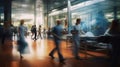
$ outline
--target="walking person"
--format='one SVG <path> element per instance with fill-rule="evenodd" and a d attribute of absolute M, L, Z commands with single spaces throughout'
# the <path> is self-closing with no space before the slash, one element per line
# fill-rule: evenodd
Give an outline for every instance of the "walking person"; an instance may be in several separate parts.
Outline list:
<path fill-rule="evenodd" d="M 65 60 L 63 56 L 60 51 L 61 38 L 59 37 L 61 37 L 63 33 L 63 29 L 61 25 L 61 21 L 59 20 L 56 21 L 57 24 L 54 28 L 53 26 L 52 33 L 54 38 L 54 42 L 55 48 L 53 48 L 51 52 L 50 51 L 49 55 L 53 60 L 54 58 L 54 56 L 53 56 L 56 51 L 57 51 L 59 58 L 60 63 L 64 63 L 64 59 Z"/>
<path fill-rule="evenodd" d="M 33 30 L 34 26 L 34 25 L 32 25 L 31 30 L 32 36 L 31 34 L 31 39 L 35 39 L 33 38 L 34 32 Z"/>
<path fill-rule="evenodd" d="M 43 36 L 45 40 L 46 37 L 46 28 L 44 28 L 43 31 Z"/>
<path fill-rule="evenodd" d="M 29 51 L 24 49 L 27 49 L 25 48 L 29 49 L 27 48 L 28 46 L 28 45 L 26 41 L 25 40 L 25 33 L 24 20 L 21 20 L 20 23 L 20 25 L 18 29 L 18 50 L 20 54 L 20 57 L 22 60 L 23 56 L 21 55 L 25 53 Z"/>
<path fill-rule="evenodd" d="M 72 35 L 73 43 L 73 52 L 75 59 L 80 60 L 81 59 L 79 55 L 80 42 L 80 35 L 81 31 L 80 26 L 81 19 L 79 17 L 77 20 L 76 18 L 76 23 L 74 27 L 73 25 L 73 30 L 71 31 Z"/>
<path fill-rule="evenodd" d="M 49 26 L 47 33 L 47 37 L 49 40 L 51 33 L 51 28 Z"/>
<path fill-rule="evenodd" d="M 42 40 L 41 29 L 41 25 L 39 25 L 38 33 L 38 37 L 39 35 Z"/>
<path fill-rule="evenodd" d="M 34 40 L 37 40 L 37 36 L 36 38 L 37 34 L 37 30 L 36 25 L 34 25 L 33 30 L 34 36 Z"/>

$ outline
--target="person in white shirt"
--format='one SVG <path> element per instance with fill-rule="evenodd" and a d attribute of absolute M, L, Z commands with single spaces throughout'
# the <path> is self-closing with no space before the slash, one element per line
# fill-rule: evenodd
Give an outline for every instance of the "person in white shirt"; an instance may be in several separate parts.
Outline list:
<path fill-rule="evenodd" d="M 75 31 L 71 31 L 72 35 L 73 43 L 73 48 L 74 46 L 73 51 L 73 52 L 75 59 L 80 60 L 80 57 L 78 51 L 79 51 L 80 43 L 80 31 L 81 33 L 80 25 L 81 19 L 79 17 L 77 20 L 76 18 L 76 23 L 74 27 L 73 25 L 73 30 Z"/>

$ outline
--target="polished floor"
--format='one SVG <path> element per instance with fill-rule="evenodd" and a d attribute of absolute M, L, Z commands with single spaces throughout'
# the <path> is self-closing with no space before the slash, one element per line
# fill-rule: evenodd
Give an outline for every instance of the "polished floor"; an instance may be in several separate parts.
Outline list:
<path fill-rule="evenodd" d="M 83 60 L 78 60 L 74 59 L 72 52 L 72 48 L 70 47 L 66 47 L 66 41 L 62 41 L 61 46 L 61 51 L 66 60 L 65 59 L 65 64 L 59 63 L 59 59 L 58 58 L 57 53 L 55 53 L 55 58 L 53 61 L 48 55 L 50 51 L 51 51 L 54 46 L 54 41 L 53 43 L 52 39 L 39 39 L 35 41 L 30 39 L 32 38 L 28 37 L 27 37 L 26 41 L 28 42 L 30 50 L 30 53 L 22 55 L 25 57 L 21 60 L 19 54 L 19 52 L 17 50 L 17 44 L 15 39 L 13 42 L 9 40 L 6 40 L 4 45 L 0 44 L 0 67 L 109 67 L 110 63 L 109 65 L 109 60 L 107 58 L 106 54 L 97 52 L 87 51 L 88 53 L 92 54 L 92 55 L 87 55 L 83 52 L 85 51 L 80 50 L 80 53 L 79 54 Z M 91 56 L 93 55 L 94 55 L 95 56 Z"/>

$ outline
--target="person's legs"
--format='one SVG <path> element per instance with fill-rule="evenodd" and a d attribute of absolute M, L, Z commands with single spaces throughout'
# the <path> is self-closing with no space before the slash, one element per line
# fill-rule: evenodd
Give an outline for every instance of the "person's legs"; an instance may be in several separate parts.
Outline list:
<path fill-rule="evenodd" d="M 21 53 L 20 54 L 20 59 L 24 58 L 23 57 Z"/>
<path fill-rule="evenodd" d="M 79 42 L 75 41 L 74 50 L 74 56 L 77 57 L 78 57 L 78 52 L 79 50 L 78 43 Z"/>
<path fill-rule="evenodd" d="M 54 56 L 53 56 L 55 52 L 57 49 L 57 47 L 55 43 L 55 49 L 54 47 L 50 53 L 49 52 L 49 57 L 50 55 L 53 60 L 54 58 Z"/>
<path fill-rule="evenodd" d="M 35 31 L 34 35 L 35 33 L 34 39 L 36 40 L 37 33 Z"/>
<path fill-rule="evenodd" d="M 74 56 L 76 59 L 80 59 L 79 55 L 79 51 L 80 43 L 79 39 L 75 38 L 77 39 L 72 40 L 74 41 L 74 42 L 73 46 L 74 44 L 73 48 L 73 52 Z"/>
<path fill-rule="evenodd" d="M 64 63 L 64 62 L 65 58 L 64 60 L 62 53 L 61 55 L 60 46 L 60 42 L 62 41 L 58 40 L 56 41 L 55 41 L 57 52 L 59 57 L 59 61 L 62 63 Z"/>
<path fill-rule="evenodd" d="M 61 62 L 65 61 L 64 60 L 62 53 L 61 55 L 60 46 L 60 41 L 56 41 L 56 46 L 58 54 L 60 61 Z"/>
<path fill-rule="evenodd" d="M 40 37 L 42 40 L 42 36 L 40 32 Z"/>

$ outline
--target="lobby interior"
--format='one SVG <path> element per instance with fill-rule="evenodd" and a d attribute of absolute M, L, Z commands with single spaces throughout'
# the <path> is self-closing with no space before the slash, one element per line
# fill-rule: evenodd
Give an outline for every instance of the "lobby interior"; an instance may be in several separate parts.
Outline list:
<path fill-rule="evenodd" d="M 110 53 L 111 49 L 111 44 L 98 42 L 97 43 L 96 38 L 101 36 L 105 34 L 106 31 L 109 27 L 113 19 L 120 19 L 120 1 L 118 0 L 0 0 L 0 67 L 111 67 Z M 10 21 L 10 22 L 13 26 L 17 28 L 20 24 L 20 20 L 25 20 L 25 25 L 27 28 L 27 32 L 26 41 L 28 44 L 29 50 L 30 50 L 28 54 L 24 54 L 22 59 L 20 59 L 19 53 L 17 50 L 18 45 L 17 44 L 18 36 L 13 34 L 11 38 L 7 37 L 4 44 L 2 44 L 2 30 L 5 24 L 6 23 Z M 54 47 L 54 43 L 52 34 L 50 38 L 48 38 L 47 31 L 48 29 L 54 27 L 56 24 L 56 20 L 59 19 L 62 21 L 62 25 L 64 29 L 66 29 L 69 33 L 63 36 L 60 48 L 61 48 L 61 52 L 65 58 L 66 59 L 64 64 L 59 62 L 59 59 L 57 53 L 55 53 L 55 59 L 51 59 L 50 55 L 49 57 L 49 53 Z M 75 21 L 77 18 L 81 18 L 81 28 L 85 33 L 85 35 L 81 36 L 82 41 L 80 41 L 81 46 L 79 52 L 79 56 L 83 59 L 81 60 L 76 60 L 74 57 L 72 52 L 73 48 L 73 43 L 71 40 L 71 35 L 70 31 L 72 26 L 75 25 Z M 37 25 L 37 31 L 40 24 L 43 32 L 44 29 L 46 29 L 46 33 L 45 35 L 42 31 L 42 39 L 38 36 L 37 40 L 33 40 L 31 36 L 32 36 L 31 29 L 32 25 Z M 119 67 L 120 66 L 120 62 L 118 66 Z"/>

